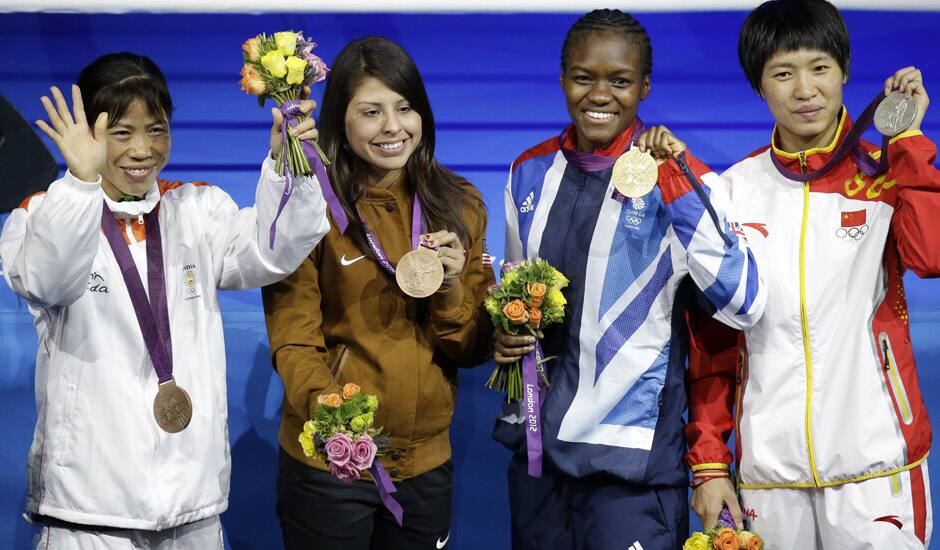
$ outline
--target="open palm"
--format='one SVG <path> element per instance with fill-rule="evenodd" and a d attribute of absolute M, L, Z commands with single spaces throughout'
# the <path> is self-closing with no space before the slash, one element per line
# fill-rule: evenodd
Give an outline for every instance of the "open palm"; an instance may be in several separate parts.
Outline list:
<path fill-rule="evenodd" d="M 54 86 L 50 88 L 55 104 L 46 96 L 41 97 L 41 101 L 49 118 L 49 123 L 39 120 L 36 124 L 58 147 L 72 175 L 84 181 L 97 181 L 107 157 L 107 148 L 104 137 L 107 127 L 107 113 L 101 113 L 95 122 L 93 132 L 86 119 L 80 91 L 77 85 L 72 85 L 72 94 L 74 118 L 60 90 Z"/>

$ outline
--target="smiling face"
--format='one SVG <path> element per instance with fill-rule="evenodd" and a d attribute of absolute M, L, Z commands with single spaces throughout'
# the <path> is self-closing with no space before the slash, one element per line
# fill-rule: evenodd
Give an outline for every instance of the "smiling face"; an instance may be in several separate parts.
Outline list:
<path fill-rule="evenodd" d="M 640 49 L 620 31 L 592 31 L 572 46 L 567 61 L 567 68 L 561 76 L 561 84 L 565 94 L 568 111 L 576 129 L 578 151 L 587 152 L 606 147 L 634 122 L 639 102 L 647 96 L 650 86 L 649 75 L 643 75 L 643 66 Z"/>
<path fill-rule="evenodd" d="M 400 171 L 406 164 L 422 138 L 422 119 L 405 98 L 374 77 L 369 77 L 362 81 L 356 89 L 347 107 L 345 118 L 345 130 L 346 138 L 355 155 L 369 167 L 369 183 L 373 184 L 384 179 L 390 173 Z"/>
<path fill-rule="evenodd" d="M 106 194 L 113 200 L 118 200 L 123 195 L 143 196 L 151 186 L 162 169 L 166 166 L 169 156 L 171 143 L 169 126 L 165 118 L 153 116 L 141 100 L 135 100 L 128 107 L 123 116 L 106 130 L 107 160 L 102 173 L 102 186 Z"/>
<path fill-rule="evenodd" d="M 765 64 L 761 78 L 761 93 L 776 121 L 780 147 L 787 152 L 797 152 L 828 145 L 834 137 L 838 126 L 842 105 L 842 87 L 846 80 L 839 65 L 831 55 L 818 50 L 801 49 L 797 50 L 776 52 Z"/>

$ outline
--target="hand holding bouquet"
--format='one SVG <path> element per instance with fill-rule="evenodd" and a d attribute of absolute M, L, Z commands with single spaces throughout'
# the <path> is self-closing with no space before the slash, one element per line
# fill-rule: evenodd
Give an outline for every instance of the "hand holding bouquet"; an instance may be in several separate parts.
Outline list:
<path fill-rule="evenodd" d="M 376 484 L 383 503 L 396 518 L 400 526 L 402 522 L 402 508 L 391 495 L 397 490 L 378 459 L 389 447 L 388 437 L 382 434 L 382 428 L 374 427 L 374 416 L 379 404 L 376 396 L 362 393 L 359 385 L 348 383 L 343 387 L 342 394 L 334 393 L 318 396 L 314 419 L 306 422 L 303 431 L 298 438 L 306 456 L 319 458 L 328 464 L 330 473 L 349 484 L 360 478 L 362 472 L 368 470 Z"/>
<path fill-rule="evenodd" d="M 242 46 L 244 63 L 241 72 L 241 86 L 243 91 L 257 96 L 261 107 L 269 97 L 275 101 L 282 116 L 281 123 L 282 147 L 273 152 L 278 173 L 285 177 L 285 189 L 270 234 L 270 247 L 274 247 L 275 227 L 276 221 L 291 195 L 294 177 L 315 175 L 339 230 L 343 232 L 348 224 L 348 219 L 332 189 L 325 167 L 330 162 L 314 140 L 305 140 L 290 134 L 287 128 L 296 126 L 308 118 L 301 106 L 301 100 L 312 84 L 323 81 L 329 69 L 324 61 L 312 52 L 316 44 L 299 32 L 286 31 L 276 33 L 272 36 L 261 34 L 246 40 Z"/>
<path fill-rule="evenodd" d="M 715 526 L 704 532 L 694 532 L 690 538 L 684 543 L 682 550 L 763 550 L 764 544 L 760 536 L 750 531 L 737 529 L 731 514 L 726 506 L 722 511 Z"/>
<path fill-rule="evenodd" d="M 563 320 L 566 300 L 561 290 L 568 285 L 569 280 L 545 260 L 535 259 L 503 265 L 501 283 L 491 287 L 484 304 L 495 326 L 509 335 L 530 334 L 536 337 L 538 329 Z M 486 384 L 489 388 L 506 392 L 509 400 L 523 398 L 523 378 L 520 362 L 507 365 L 498 365 Z M 536 368 L 545 386 L 548 381 L 542 364 L 546 359 L 538 358 Z"/>

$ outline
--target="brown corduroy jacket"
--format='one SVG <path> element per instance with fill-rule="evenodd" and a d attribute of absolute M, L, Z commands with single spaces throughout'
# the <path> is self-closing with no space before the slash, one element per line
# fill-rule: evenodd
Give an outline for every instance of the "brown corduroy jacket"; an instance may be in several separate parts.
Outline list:
<path fill-rule="evenodd" d="M 305 457 L 298 441 L 304 422 L 312 417 L 319 394 L 338 392 L 347 381 L 361 385 L 363 392 L 377 395 L 380 405 L 374 421 L 390 436 L 390 450 L 381 461 L 394 480 L 412 477 L 438 467 L 450 458 L 449 428 L 455 405 L 457 367 L 471 367 L 487 360 L 493 328 L 482 305 L 487 288 L 495 282 L 492 269 L 482 263 L 487 213 L 476 189 L 472 190 L 477 205 L 463 214 L 471 239 L 466 263 L 459 283 L 426 299 L 414 299 L 401 292 L 394 280 L 372 257 L 334 227 L 293 275 L 262 290 L 272 362 L 284 383 L 285 395 L 279 437 L 280 446 L 292 457 L 318 469 L 327 469 L 322 461 Z M 393 265 L 411 248 L 412 195 L 403 178 L 386 188 L 369 188 L 358 202 L 359 211 L 379 239 L 383 249 Z"/>

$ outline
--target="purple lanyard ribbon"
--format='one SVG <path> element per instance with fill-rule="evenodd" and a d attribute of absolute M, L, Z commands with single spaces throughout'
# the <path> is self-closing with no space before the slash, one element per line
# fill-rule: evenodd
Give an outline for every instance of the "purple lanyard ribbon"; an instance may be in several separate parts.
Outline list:
<path fill-rule="evenodd" d="M 542 446 L 541 405 L 541 394 L 543 390 L 538 372 L 539 365 L 542 359 L 541 343 L 537 341 L 533 352 L 526 354 L 522 359 L 523 395 L 523 404 L 524 426 L 526 438 L 528 473 L 531 477 L 542 478 L 542 460 L 543 450 Z"/>
<path fill-rule="evenodd" d="M 173 380 L 172 345 L 169 322 L 161 235 L 158 211 L 158 207 L 144 215 L 146 242 L 149 299 L 138 270 L 114 214 L 108 208 L 107 203 L 103 203 L 101 226 L 120 269 L 133 306 L 137 321 L 155 371 L 161 384 Z"/>
<path fill-rule="evenodd" d="M 276 224 L 293 191 L 293 176 L 288 159 L 288 126 L 292 127 L 298 124 L 303 114 L 300 108 L 301 100 L 291 100 L 280 105 L 279 109 L 283 115 L 282 128 L 282 157 L 284 164 L 285 185 L 275 217 L 269 232 L 269 246 L 273 250 L 276 234 Z M 311 167 L 318 181 L 321 191 L 340 233 L 344 233 L 349 223 L 346 213 L 334 192 L 324 164 L 313 143 L 308 140 L 300 140 L 301 148 Z"/>
<path fill-rule="evenodd" d="M 400 527 L 403 525 L 403 508 L 392 496 L 397 490 L 388 474 L 377 458 L 369 469 L 371 475 L 376 486 L 383 504 L 393 516 Z"/>
<path fill-rule="evenodd" d="M 359 219 L 364 231 L 368 245 L 372 251 L 380 265 L 390 274 L 394 276 L 396 272 L 396 268 L 392 265 L 383 249 L 377 236 L 359 212 Z M 415 193 L 413 203 L 412 234 L 412 250 L 416 250 L 421 242 L 421 237 L 426 229 L 423 218 L 423 211 L 420 199 L 417 193 Z"/>
<path fill-rule="evenodd" d="M 583 171 L 592 172 L 602 171 L 608 169 L 614 165 L 618 157 L 614 156 L 597 155 L 592 153 L 581 152 L 576 150 L 569 149 L 564 146 L 566 132 L 562 132 L 558 138 L 560 148 L 567 161 Z M 644 133 L 646 128 L 640 117 L 636 117 L 633 126 L 633 130 L 627 147 L 624 151 L 629 150 L 638 137 Z"/>
<path fill-rule="evenodd" d="M 876 109 L 885 96 L 882 92 L 866 107 L 854 126 L 850 129 L 832 157 L 818 170 L 808 173 L 795 172 L 785 167 L 775 152 L 771 150 L 771 158 L 774 165 L 780 173 L 790 180 L 802 182 L 820 178 L 827 174 L 834 168 L 851 152 L 855 159 L 857 165 L 864 173 L 870 177 L 885 173 L 889 168 L 888 157 L 889 136 L 883 136 L 882 142 L 881 157 L 877 162 L 858 145 L 862 135 L 873 122 Z"/>

